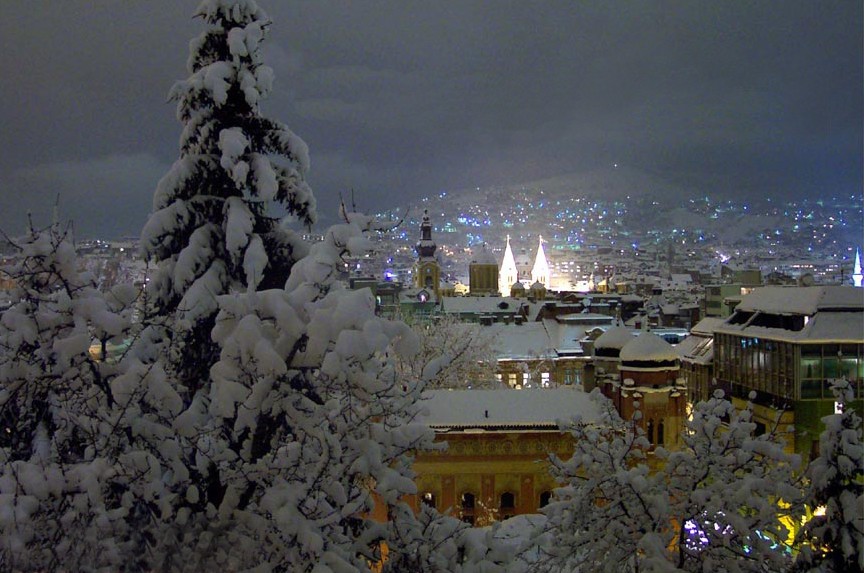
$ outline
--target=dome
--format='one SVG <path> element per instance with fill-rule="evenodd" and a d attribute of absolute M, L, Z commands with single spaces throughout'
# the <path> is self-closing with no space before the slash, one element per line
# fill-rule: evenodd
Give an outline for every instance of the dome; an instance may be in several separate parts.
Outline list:
<path fill-rule="evenodd" d="M 644 332 L 637 337 L 629 342 L 621 349 L 620 355 L 621 361 L 632 362 L 673 362 L 678 360 L 678 356 L 674 348 L 664 340 L 658 336 L 652 333 Z"/>
<path fill-rule="evenodd" d="M 599 349 L 604 348 L 620 350 L 626 345 L 634 339 L 632 331 L 623 327 L 617 326 L 605 331 L 594 343 L 594 348 Z"/>
<path fill-rule="evenodd" d="M 539 281 L 536 281 L 531 285 L 530 289 L 533 290 L 539 290 L 544 289 L 546 288 L 544 284 Z"/>

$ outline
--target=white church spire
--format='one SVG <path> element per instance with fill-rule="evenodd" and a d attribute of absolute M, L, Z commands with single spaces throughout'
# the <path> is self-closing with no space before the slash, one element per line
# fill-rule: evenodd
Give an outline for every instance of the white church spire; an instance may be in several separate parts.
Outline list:
<path fill-rule="evenodd" d="M 510 244 L 510 238 L 508 234 L 507 237 L 505 251 L 499 272 L 499 290 L 502 296 L 510 296 L 511 288 L 518 278 L 518 273 L 513 253 Z"/>
<path fill-rule="evenodd" d="M 862 287 L 862 279 L 864 279 L 864 274 L 862 274 L 862 267 L 860 257 L 860 252 L 858 248 L 856 248 L 856 253 L 854 265 L 853 270 L 853 285 L 856 287 Z"/>
<path fill-rule="evenodd" d="M 532 270 L 532 283 L 539 282 L 548 288 L 550 285 L 549 277 L 550 273 L 549 267 L 543 247 L 542 234 L 539 238 L 538 250 Z"/>

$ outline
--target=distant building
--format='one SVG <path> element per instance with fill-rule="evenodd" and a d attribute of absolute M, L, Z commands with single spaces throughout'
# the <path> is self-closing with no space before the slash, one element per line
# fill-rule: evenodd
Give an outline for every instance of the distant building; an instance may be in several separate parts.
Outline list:
<path fill-rule="evenodd" d="M 730 316 L 734 310 L 735 306 L 740 302 L 742 296 L 750 293 L 754 287 L 745 285 L 740 283 L 731 284 L 709 285 L 705 287 L 705 316 L 725 318 Z"/>
<path fill-rule="evenodd" d="M 476 249 L 469 266 L 469 293 L 473 296 L 487 296 L 499 294 L 499 268 L 495 257 L 487 248 L 485 242 L 480 248 Z"/>
<path fill-rule="evenodd" d="M 418 258 L 415 264 L 414 275 L 415 288 L 424 289 L 438 299 L 440 295 L 440 266 L 435 256 L 437 246 L 432 237 L 432 227 L 428 211 L 424 211 L 421 227 L 421 238 L 415 247 Z"/>
<path fill-rule="evenodd" d="M 756 268 L 736 268 L 730 265 L 721 265 L 721 277 L 724 282 L 733 283 L 739 283 L 744 286 L 754 287 L 762 284 L 762 274 L 760 269 Z"/>
<path fill-rule="evenodd" d="M 678 446 L 686 415 L 686 400 L 684 382 L 679 377 L 680 364 L 678 354 L 670 344 L 655 334 L 644 331 L 634 338 L 632 332 L 620 327 L 608 330 L 594 342 L 594 347 L 597 382 L 604 395 L 610 399 L 623 419 L 629 420 L 642 429 L 652 446 L 674 448 Z M 641 411 L 641 416 L 634 418 L 634 412 Z"/>
<path fill-rule="evenodd" d="M 499 273 L 499 285 L 498 289 L 502 296 L 507 296 L 511 294 L 511 289 L 518 283 L 524 291 L 524 287 L 519 282 L 518 271 L 511 247 L 509 234 L 506 239 L 506 245 L 504 254 Z"/>
<path fill-rule="evenodd" d="M 692 403 L 706 400 L 712 397 L 714 391 L 717 387 L 714 380 L 714 356 L 713 349 L 715 329 L 724 323 L 724 319 L 716 317 L 706 317 L 692 328 L 689 336 L 680 342 L 676 347 L 681 363 L 681 373 L 687 388 L 688 401 Z"/>
<path fill-rule="evenodd" d="M 551 287 L 550 276 L 550 270 L 543 246 L 543 240 L 541 235 L 538 240 L 538 248 L 531 274 L 531 279 L 532 283 L 539 283 L 546 288 Z"/>
<path fill-rule="evenodd" d="M 862 287 L 862 281 L 864 281 L 864 272 L 862 272 L 862 266 L 860 256 L 860 252 L 858 248 L 856 248 L 856 252 L 852 276 L 853 280 L 853 285 L 856 287 Z"/>

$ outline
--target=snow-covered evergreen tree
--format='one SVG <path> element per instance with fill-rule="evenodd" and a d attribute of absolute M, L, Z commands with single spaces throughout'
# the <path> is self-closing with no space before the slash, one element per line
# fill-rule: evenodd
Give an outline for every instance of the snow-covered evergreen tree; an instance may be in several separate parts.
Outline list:
<path fill-rule="evenodd" d="M 125 530 L 124 511 L 112 489 L 114 472 L 110 382 L 115 367 L 90 355 L 92 340 L 104 342 L 125 335 L 129 326 L 128 311 L 136 295 L 130 286 L 117 286 L 104 296 L 95 287 L 94 277 L 79 272 L 75 249 L 67 233 L 56 224 L 43 231 L 33 230 L 15 244 L 18 250 L 13 263 L 3 270 L 17 284 L 11 294 L 15 303 L 0 317 L 0 561 L 5 571 L 90 570 L 116 567 L 123 562 L 121 548 Z"/>
<path fill-rule="evenodd" d="M 123 401 L 134 413 L 135 454 L 128 459 L 146 475 L 132 487 L 138 519 L 134 523 L 142 568 L 169 571 L 260 568 L 281 571 L 365 571 L 379 559 L 382 541 L 398 554 L 400 540 L 390 537 L 388 525 L 372 520 L 373 511 L 393 517 L 406 514 L 397 510 L 404 496 L 415 492 L 409 454 L 431 445 L 431 430 L 413 422 L 422 385 L 415 379 L 397 376 L 392 356 L 416 353 L 416 337 L 406 325 L 378 317 L 369 290 L 349 291 L 337 280 L 347 253 L 367 246 L 356 216 L 350 223 L 333 227 L 293 268 L 285 288 L 221 295 L 213 337 L 221 349 L 206 391 L 199 388 L 188 405 L 180 406 L 179 396 L 161 386 L 162 403 L 152 400 L 143 408 L 138 398 Z M 118 395 L 139 397 L 144 364 L 137 371 L 116 380 Z"/>
<path fill-rule="evenodd" d="M 202 381 L 219 353 L 210 336 L 218 309 L 217 297 L 233 292 L 283 287 L 294 262 L 306 252 L 305 244 L 270 212 L 275 205 L 305 224 L 315 221 L 315 200 L 304 178 L 310 164 L 306 144 L 281 123 L 261 116 L 260 103 L 269 93 L 273 79 L 272 69 L 262 63 L 261 45 L 271 22 L 254 1 L 204 0 L 196 11 L 208 28 L 190 44 L 189 77 L 173 86 L 169 97 L 177 102 L 177 116 L 184 126 L 180 142 L 180 156 L 156 187 L 154 210 L 142 233 L 142 249 L 146 258 L 156 266 L 149 287 L 153 323 L 162 321 L 167 345 L 172 351 L 172 368 L 181 375 L 181 382 L 193 390 Z"/>
<path fill-rule="evenodd" d="M 179 159 L 157 187 L 153 215 L 142 233 L 143 251 L 157 266 L 149 291 L 152 301 L 151 326 L 111 388 L 124 412 L 129 443 L 121 459 L 135 568 L 163 571 L 239 570 L 312 571 L 366 571 L 379 559 L 382 542 L 398 553 L 398 540 L 389 538 L 387 525 L 371 519 L 397 513 L 402 496 L 414 492 L 409 452 L 431 446 L 431 431 L 413 422 L 422 385 L 415 377 L 397 375 L 394 358 L 410 359 L 418 343 L 408 326 L 376 317 L 370 291 L 348 291 L 338 280 L 347 256 L 370 247 L 363 234 L 378 228 L 372 219 L 346 212 L 346 223 L 329 229 L 323 241 L 309 248 L 268 214 L 267 205 L 276 203 L 302 222 L 314 221 L 314 198 L 303 180 L 309 164 L 305 145 L 283 125 L 260 116 L 257 103 L 269 91 L 273 73 L 261 63 L 260 46 L 269 22 L 253 0 L 205 0 L 197 10 L 209 27 L 191 46 L 190 77 L 172 90 L 184 128 Z M 153 339 L 169 350 L 159 357 L 150 350 Z"/>
<path fill-rule="evenodd" d="M 805 501 L 817 514 L 808 521 L 799 533 L 800 552 L 795 564 L 794 572 L 864 572 L 864 442 L 862 438 L 862 420 L 850 405 L 854 397 L 853 387 L 846 379 L 835 380 L 832 388 L 841 412 L 823 418 L 825 429 L 820 438 L 819 456 L 810 463 L 806 473 L 809 483 Z"/>
<path fill-rule="evenodd" d="M 554 473 L 566 484 L 555 491 L 554 500 L 544 511 L 548 518 L 532 549 L 540 548 L 537 568 L 548 571 L 784 571 L 790 558 L 783 544 L 788 535 L 780 519 L 800 497 L 793 473 L 798 459 L 783 452 L 782 445 L 773 441 L 772 433 L 755 437 L 750 410 L 737 411 L 728 401 L 718 397 L 697 405 L 682 437 L 684 445 L 678 452 L 655 451 L 660 467 L 651 470 L 646 462 L 647 439 L 632 424 L 621 420 L 609 402 L 598 395 L 604 404 L 604 417 L 594 425 L 576 421 L 567 427 L 575 441 L 575 454 L 567 461 L 556 460 Z"/>

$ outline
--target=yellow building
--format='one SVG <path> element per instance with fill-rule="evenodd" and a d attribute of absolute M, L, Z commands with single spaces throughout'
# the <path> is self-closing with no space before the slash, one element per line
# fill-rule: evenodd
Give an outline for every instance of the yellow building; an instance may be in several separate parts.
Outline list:
<path fill-rule="evenodd" d="M 417 474 L 418 495 L 411 501 L 416 509 L 420 503 L 426 503 L 475 525 L 481 526 L 516 515 L 538 513 L 539 508 L 547 503 L 556 484 L 549 472 L 549 453 L 567 460 L 573 451 L 570 435 L 559 432 L 557 420 L 579 416 L 588 422 L 599 418 L 599 409 L 586 393 L 573 389 L 532 390 L 441 390 L 428 393 L 429 399 L 423 404 L 430 410 L 425 422 L 436 432 L 436 442 L 447 442 L 447 450 L 418 454 L 413 466 Z"/>
<path fill-rule="evenodd" d="M 487 248 L 485 242 L 480 248 L 476 249 L 469 265 L 469 291 L 471 295 L 478 296 L 499 295 L 499 270 L 497 262 L 494 256 Z"/>

